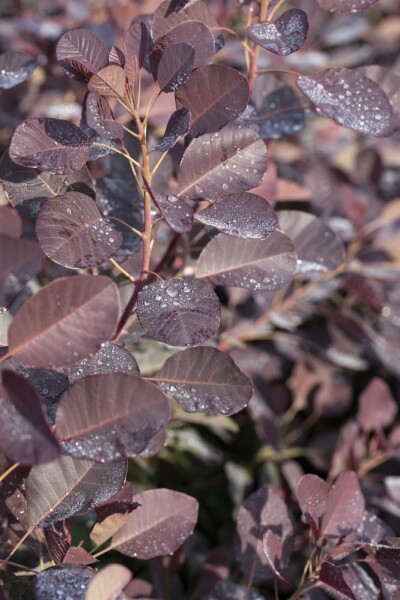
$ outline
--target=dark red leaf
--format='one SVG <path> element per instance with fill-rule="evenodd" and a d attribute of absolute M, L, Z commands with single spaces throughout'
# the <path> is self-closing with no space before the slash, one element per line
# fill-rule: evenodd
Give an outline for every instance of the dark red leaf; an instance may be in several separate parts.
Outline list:
<path fill-rule="evenodd" d="M 13 298 L 22 290 L 25 288 L 26 284 L 42 270 L 44 257 L 39 245 L 34 241 L 27 239 L 13 239 L 0 233 L 0 306 L 8 306 Z"/>
<path fill-rule="evenodd" d="M 165 49 L 162 54 L 159 63 L 157 73 L 157 82 L 161 90 L 166 93 L 174 92 L 182 86 L 189 76 L 193 68 L 194 60 L 194 49 L 189 44 L 172 44 Z"/>
<path fill-rule="evenodd" d="M 341 568 L 331 563 L 324 561 L 322 563 L 319 575 L 320 580 L 326 584 L 330 587 L 338 591 L 348 597 L 354 600 L 357 600 L 349 586 L 347 584 L 344 578 L 343 573 Z"/>
<path fill-rule="evenodd" d="M 88 89 L 92 92 L 96 92 L 103 96 L 108 96 L 116 98 L 123 98 L 125 94 L 126 73 L 122 67 L 115 65 L 109 65 L 98 71 L 90 80 L 88 84 Z"/>
<path fill-rule="evenodd" d="M 314 535 L 318 540 L 319 534 L 319 520 L 325 512 L 327 505 L 327 501 L 329 492 L 327 484 L 317 476 L 312 474 L 306 474 L 300 479 L 297 490 L 298 501 L 302 514 L 302 519 L 304 523 L 312 524 Z"/>
<path fill-rule="evenodd" d="M 157 205 L 167 224 L 176 232 L 183 233 L 190 231 L 192 227 L 193 223 L 194 212 L 193 208 L 177 196 L 173 195 L 156 195 Z"/>
<path fill-rule="evenodd" d="M 118 47 L 114 46 L 110 49 L 109 56 L 109 63 L 111 64 L 115 64 L 124 67 L 125 63 L 125 56 L 123 52 Z"/>
<path fill-rule="evenodd" d="M 269 566 L 272 570 L 276 577 L 284 583 L 289 584 L 288 580 L 280 573 L 280 564 L 282 561 L 282 545 L 281 540 L 279 536 L 274 534 L 272 530 L 269 528 L 263 537 L 263 547 Z"/>
<path fill-rule="evenodd" d="M 67 551 L 64 558 L 63 563 L 66 564 L 79 564 L 87 566 L 99 561 L 91 555 L 88 551 L 81 547 L 71 547 Z"/>
<path fill-rule="evenodd" d="M 32 56 L 24 52 L 16 51 L 9 51 L 2 54 L 0 54 L 0 88 L 5 89 L 9 89 L 14 87 L 25 81 L 31 74 L 35 68 L 36 62 Z"/>
<path fill-rule="evenodd" d="M 57 58 L 60 63 L 69 75 L 80 80 L 87 81 L 94 74 L 107 65 L 109 53 L 108 49 L 104 42 L 92 31 L 84 29 L 74 29 L 63 34 L 58 42 L 56 50 Z"/>
<path fill-rule="evenodd" d="M 302 48 L 305 43 L 307 37 L 309 25 L 306 13 L 300 9 L 291 9 L 286 11 L 277 19 L 273 23 L 266 22 L 256 23 L 248 27 L 246 32 L 249 39 L 264 48 L 274 53 L 282 56 L 286 56 Z"/>
<path fill-rule="evenodd" d="M 130 570 L 122 565 L 118 564 L 110 564 L 98 571 L 91 581 L 86 593 L 85 600 L 107 600 L 117 598 L 132 579 L 132 574 Z"/>
<path fill-rule="evenodd" d="M 177 108 L 187 108 L 191 114 L 191 123 L 190 132 L 193 137 L 197 137 L 205 133 L 217 132 L 244 112 L 249 101 L 249 86 L 246 78 L 238 71 L 232 68 L 220 65 L 207 65 L 195 70 L 184 84 L 176 93 Z"/>
<path fill-rule="evenodd" d="M 167 360 L 162 368 L 152 380 L 156 382 L 169 395 L 178 401 L 182 408 L 188 412 L 204 412 L 216 414 L 230 415 L 241 411 L 248 403 L 252 394 L 252 384 L 248 377 L 241 371 L 227 354 L 209 346 L 200 348 L 191 348 L 175 354 Z"/>
<path fill-rule="evenodd" d="M 125 349 L 109 342 L 101 343 L 100 350 L 88 358 L 85 358 L 78 363 L 64 369 L 64 371 L 72 383 L 77 380 L 90 375 L 105 373 L 112 373 L 116 372 L 125 373 L 133 375 L 139 374 L 139 367 L 134 357 Z"/>
<path fill-rule="evenodd" d="M 365 501 L 356 474 L 352 471 L 348 471 L 340 474 L 329 493 L 326 509 L 322 520 L 321 531 L 321 536 L 328 537 L 340 537 L 356 529 L 359 525 L 363 517 L 365 508 Z"/>
<path fill-rule="evenodd" d="M 33 595 L 36 600 L 47 600 L 58 597 L 65 598 L 69 600 L 81 600 L 85 594 L 90 582 L 94 575 L 94 571 L 82 565 L 59 565 L 45 569 L 37 574 L 33 580 L 32 584 Z"/>
<path fill-rule="evenodd" d="M 390 389 L 386 382 L 378 378 L 374 378 L 360 396 L 359 401 L 359 409 L 357 419 L 364 431 L 368 432 L 373 431 L 378 431 L 390 425 L 394 422 L 397 412 L 397 406 Z"/>
<path fill-rule="evenodd" d="M 10 159 L 23 166 L 35 167 L 42 171 L 47 171 L 60 175 L 68 174 L 84 167 L 89 157 L 91 142 L 87 135 L 75 125 L 64 120 L 31 117 L 18 126 L 12 138 L 9 150 Z"/>
<path fill-rule="evenodd" d="M 190 112 L 184 108 L 174 112 L 169 119 L 163 136 L 154 148 L 153 150 L 156 151 L 164 152 L 172 148 L 180 137 L 184 136 L 188 133 L 190 124 Z"/>
<path fill-rule="evenodd" d="M 65 556 L 67 552 L 71 545 L 63 536 L 52 529 L 48 528 L 44 531 L 48 549 L 51 557 L 57 565 L 58 564 L 62 563 Z"/>
<path fill-rule="evenodd" d="M 126 60 L 134 59 L 136 62 L 139 69 L 141 69 L 146 55 L 148 43 L 149 35 L 146 25 L 142 22 L 133 22 L 130 26 L 126 34 L 124 44 L 124 52 Z"/>
<path fill-rule="evenodd" d="M 107 100 L 101 96 L 96 92 L 91 92 L 86 96 L 84 109 L 85 111 L 85 117 L 88 126 L 95 131 L 97 135 L 106 140 L 121 142 L 124 136 L 124 131 L 122 125 L 116 121 Z"/>
<path fill-rule="evenodd" d="M 145 286 L 139 294 L 137 305 L 137 315 L 140 323 L 146 334 L 152 338 L 172 346 L 194 346 L 199 345 L 214 335 L 218 329 L 220 322 L 220 304 L 218 298 L 210 285 L 189 277 L 182 277 L 165 282 L 157 281 Z"/>
<path fill-rule="evenodd" d="M 176 0 L 166 0 L 157 7 L 154 13 L 152 27 L 153 40 L 157 40 L 169 32 L 174 27 L 181 23 L 193 20 L 201 22 L 205 24 L 209 27 L 217 27 L 218 24 L 209 7 L 203 0 L 198 0 L 194 2 L 190 2 L 177 13 L 174 8 Z"/>
<path fill-rule="evenodd" d="M 278 139 L 285 135 L 294 135 L 300 132 L 304 128 L 305 122 L 305 111 L 301 108 L 301 102 L 299 97 L 289 85 L 283 85 L 279 82 L 273 90 L 268 93 L 263 93 L 262 100 L 256 105 L 259 115 L 258 119 L 259 133 L 262 139 Z M 264 75 L 259 78 L 260 82 L 256 81 L 256 86 L 262 86 L 264 91 L 266 86 L 263 84 L 269 81 L 268 75 Z"/>
<path fill-rule="evenodd" d="M 22 220 L 17 210 L 10 206 L 5 205 L 0 207 L 0 235 L 5 235 L 11 238 L 16 239 L 20 238 L 22 231 Z"/>

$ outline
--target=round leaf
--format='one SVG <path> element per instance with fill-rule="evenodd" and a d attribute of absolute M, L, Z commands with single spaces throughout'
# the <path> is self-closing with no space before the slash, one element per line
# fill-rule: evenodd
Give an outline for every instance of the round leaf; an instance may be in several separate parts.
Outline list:
<path fill-rule="evenodd" d="M 257 23 L 249 26 L 246 33 L 250 40 L 251 40 L 265 49 L 282 56 L 286 56 L 302 48 L 306 40 L 309 26 L 306 13 L 300 9 L 292 9 L 286 11 L 277 19 L 272 23 L 265 22 Z"/>
<path fill-rule="evenodd" d="M 185 135 L 188 133 L 190 124 L 190 112 L 186 109 L 183 108 L 174 112 L 169 119 L 163 136 L 154 148 L 153 150 L 156 151 L 164 152 L 172 148 L 180 137 Z"/>
<path fill-rule="evenodd" d="M 169 93 L 176 91 L 186 80 L 189 76 L 193 68 L 194 60 L 194 50 L 189 44 L 172 44 L 165 49 L 162 53 L 157 72 L 157 82 L 162 92 Z"/>
<path fill-rule="evenodd" d="M 109 105 L 107 100 L 101 96 L 96 92 L 91 92 L 86 96 L 85 103 L 85 116 L 87 124 L 92 129 L 101 137 L 106 140 L 113 141 L 121 141 L 124 136 L 124 131 L 122 125 L 118 122 L 114 120 L 114 116 Z"/>
<path fill-rule="evenodd" d="M 88 84 L 88 89 L 93 92 L 97 92 L 103 96 L 109 96 L 117 98 L 123 98 L 125 93 L 125 87 L 126 77 L 124 69 L 118 65 L 109 65 L 98 71 L 90 80 Z"/>
<path fill-rule="evenodd" d="M 109 52 L 107 47 L 103 41 L 93 32 L 89 30 L 79 28 L 69 31 L 62 35 L 57 45 L 56 50 L 57 59 L 70 76 L 80 80 L 86 81 L 99 70 L 107 65 Z"/>
<path fill-rule="evenodd" d="M 110 564 L 98 571 L 91 581 L 86 593 L 85 600 L 110 600 L 118 597 L 122 591 L 131 580 L 132 578 L 132 572 L 127 568 L 118 564 Z"/>
<path fill-rule="evenodd" d="M 133 375 L 140 374 L 138 365 L 134 357 L 125 349 L 109 342 L 104 342 L 98 352 L 89 357 L 84 359 L 78 363 L 64 369 L 71 383 L 89 375 L 118 372 L 127 373 Z"/>
<path fill-rule="evenodd" d="M 165 220 L 172 229 L 180 233 L 184 233 L 191 230 L 193 223 L 194 211 L 192 207 L 175 195 L 156 195 L 157 205 Z"/>

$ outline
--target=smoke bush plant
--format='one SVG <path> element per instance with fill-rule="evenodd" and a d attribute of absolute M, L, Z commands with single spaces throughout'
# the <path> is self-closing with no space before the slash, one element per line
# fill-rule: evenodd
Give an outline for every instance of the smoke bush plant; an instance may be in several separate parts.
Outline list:
<path fill-rule="evenodd" d="M 149 15 L 146 5 L 103 6 L 112 16 L 112 48 L 91 28 L 65 28 L 55 47 L 56 57 L 78 96 L 85 90 L 81 123 L 30 106 L 27 118 L 17 124 L 0 166 L 4 197 L 0 212 L 1 341 L 0 446 L 3 453 L 2 596 L 44 598 L 204 598 L 213 599 L 304 598 L 398 598 L 400 541 L 394 530 L 400 511 L 399 478 L 391 468 L 400 457 L 395 378 L 399 376 L 397 252 L 394 243 L 399 210 L 384 167 L 399 138 L 399 71 L 367 63 L 352 45 L 345 66 L 338 66 L 328 47 L 356 40 L 352 23 L 367 37 L 368 19 L 362 15 L 345 15 L 369 9 L 391 18 L 393 3 L 374 0 L 321 0 L 293 8 L 288 1 L 213 2 L 165 0 Z M 207 495 L 175 479 L 178 462 L 198 484 L 208 464 L 221 464 L 216 444 L 228 444 L 235 432 L 246 446 L 238 465 L 226 458 L 225 473 L 233 501 L 219 488 L 207 507 Z M 35 58 L 18 48 L 0 55 L 0 85 L 11 102 L 15 87 L 35 77 Z M 236 536 L 233 554 L 221 547 L 225 534 L 212 532 L 213 510 L 225 513 L 236 507 Z M 52 23 L 53 9 L 42 2 L 42 18 Z M 253 453 L 254 485 L 244 464 Z M 187 540 L 188 573 L 181 570 L 185 556 L 182 545 Z M 204 513 L 195 536 L 199 501 Z M 122 36 L 126 15 L 133 20 Z M 203 539 L 207 530 L 216 547 Z M 151 561 L 151 584 L 145 563 Z M 309 50 L 315 41 L 317 57 Z"/>

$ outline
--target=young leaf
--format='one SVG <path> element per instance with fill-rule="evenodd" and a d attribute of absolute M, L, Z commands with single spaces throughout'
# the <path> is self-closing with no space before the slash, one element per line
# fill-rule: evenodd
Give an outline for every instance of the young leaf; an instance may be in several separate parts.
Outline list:
<path fill-rule="evenodd" d="M 85 600 L 110 600 L 118 597 L 125 587 L 132 580 L 132 574 L 130 570 L 123 566 L 118 564 L 109 564 L 99 571 L 96 574 L 90 582 L 86 593 Z"/>
<path fill-rule="evenodd" d="M 341 67 L 325 69 L 315 74 L 313 78 L 301 75 L 297 80 L 297 85 L 321 113 L 339 124 L 367 135 L 382 136 L 389 132 L 392 118 L 392 108 L 387 96 L 375 82 L 357 71 Z"/>
<path fill-rule="evenodd" d="M 282 545 L 281 540 L 279 536 L 273 533 L 272 529 L 268 529 L 264 535 L 262 540 L 264 552 L 268 562 L 269 567 L 271 568 L 276 577 L 284 583 L 289 584 L 288 580 L 281 574 L 280 569 L 280 564 L 282 561 Z"/>
<path fill-rule="evenodd" d="M 91 76 L 107 65 L 109 53 L 108 49 L 104 42 L 92 31 L 84 29 L 74 29 L 63 34 L 58 42 L 56 49 L 57 58 L 61 65 L 71 77 L 85 81 L 89 80 Z"/>
<path fill-rule="evenodd" d="M 25 465 L 37 464 L 51 461 L 57 457 L 60 452 L 59 445 L 52 433 L 44 416 L 40 399 L 34 387 L 22 377 L 11 371 L 2 371 L 2 385 L 0 385 L 0 447 L 13 462 L 19 462 Z"/>
<path fill-rule="evenodd" d="M 322 272 L 336 269 L 343 263 L 345 255 L 345 249 L 342 241 L 322 220 L 315 216 L 301 211 L 291 210 L 277 211 L 277 214 L 280 228 L 293 242 L 297 256 L 297 272 L 306 273 L 315 271 Z"/>
<path fill-rule="evenodd" d="M 53 261 L 66 267 L 76 269 L 89 268 L 102 264 L 117 252 L 121 245 L 123 237 L 113 222 L 103 218 L 94 201 L 89 197 L 77 192 L 69 192 L 63 196 L 59 196 L 47 201 L 40 211 L 36 223 L 36 233 L 43 252 Z"/>
<path fill-rule="evenodd" d="M 319 579 L 327 585 L 337 591 L 349 598 L 357 600 L 352 591 L 344 579 L 343 572 L 341 568 L 327 561 L 322 561 L 321 567 L 319 575 Z"/>
<path fill-rule="evenodd" d="M 186 135 L 188 133 L 190 125 L 190 112 L 184 108 L 173 112 L 169 119 L 163 136 L 154 148 L 153 151 L 165 152 L 173 147 L 179 138 Z"/>
<path fill-rule="evenodd" d="M 91 142 L 87 135 L 75 125 L 65 120 L 31 117 L 18 126 L 12 138 L 9 150 L 9 156 L 16 163 L 24 166 L 35 167 L 42 171 L 47 171 L 60 175 L 68 174 L 79 169 L 83 168 L 89 157 Z"/>
<path fill-rule="evenodd" d="M 357 528 L 363 518 L 365 507 L 365 502 L 356 474 L 352 471 L 347 471 L 340 474 L 329 493 L 326 509 L 322 520 L 321 531 L 321 536 L 328 537 L 340 537 Z"/>
<path fill-rule="evenodd" d="M 84 115 L 88 126 L 96 132 L 96 134 L 106 140 L 121 142 L 124 136 L 124 131 L 122 126 L 119 122 L 115 121 L 114 116 L 107 100 L 101 96 L 96 92 L 89 92 L 85 98 L 84 111 Z"/>
<path fill-rule="evenodd" d="M 248 403 L 252 394 L 252 384 L 248 377 L 239 369 L 229 355 L 214 348 L 208 347 L 191 348 L 175 354 L 167 360 L 162 368 L 152 380 L 156 382 L 163 391 L 178 401 L 183 410 L 190 412 L 205 412 L 215 414 L 230 415 L 241 411 Z"/>
<path fill-rule="evenodd" d="M 123 52 L 118 47 L 114 46 L 110 49 L 109 56 L 109 63 L 111 64 L 115 64 L 124 67 L 125 63 L 125 56 Z"/>
<path fill-rule="evenodd" d="M 163 52 L 160 59 L 157 72 L 157 82 L 161 90 L 166 93 L 174 92 L 181 87 L 189 76 L 193 68 L 195 54 L 192 46 L 182 43 L 169 45 Z"/>
<path fill-rule="evenodd" d="M 297 493 L 299 505 L 302 513 L 302 518 L 303 522 L 312 525 L 313 532 L 316 539 L 319 537 L 319 520 L 324 514 L 326 509 L 328 496 L 329 492 L 327 484 L 317 476 L 312 474 L 305 474 L 300 480 L 298 484 Z"/>
<path fill-rule="evenodd" d="M 286 11 L 277 19 L 271 23 L 266 22 L 256 23 L 249 26 L 246 33 L 250 40 L 251 40 L 265 49 L 282 56 L 286 56 L 302 48 L 305 43 L 307 36 L 309 27 L 306 13 L 300 9 L 291 9 Z"/>
<path fill-rule="evenodd" d="M 177 108 L 187 108 L 191 114 L 191 123 L 190 132 L 193 137 L 197 137 L 205 133 L 217 132 L 244 112 L 249 101 L 249 86 L 246 78 L 238 71 L 232 68 L 220 65 L 207 65 L 195 70 L 176 93 Z"/>
<path fill-rule="evenodd" d="M 197 265 L 196 277 L 208 279 L 216 284 L 245 288 L 254 291 L 274 291 L 288 285 L 293 278 L 296 266 L 296 256 L 292 242 L 285 234 L 277 230 L 265 240 L 256 240 L 236 238 L 220 234 L 211 240 L 201 253 Z"/>
<path fill-rule="evenodd" d="M 68 598 L 68 600 L 81 600 L 85 595 L 90 582 L 94 575 L 94 571 L 82 565 L 57 565 L 43 570 L 34 577 L 32 584 L 32 589 L 35 600 L 48 600 L 51 598 Z"/>
<path fill-rule="evenodd" d="M 96 73 L 90 80 L 88 84 L 88 89 L 93 92 L 96 92 L 103 96 L 108 96 L 116 98 L 123 98 L 125 94 L 126 75 L 124 69 L 118 65 L 108 65 Z"/>
<path fill-rule="evenodd" d="M 146 55 L 148 43 L 149 35 L 146 25 L 142 22 L 133 22 L 130 26 L 126 34 L 124 42 L 124 53 L 126 60 L 133 59 L 137 62 L 138 68 L 141 69 L 143 65 Z"/>
<path fill-rule="evenodd" d="M 27 300 L 16 314 L 9 329 L 9 353 L 31 366 L 48 368 L 66 366 L 73 364 L 99 349 L 101 344 L 111 338 L 119 318 L 119 295 L 117 286 L 110 278 L 103 276 L 77 275 L 78 276 L 60 278 L 47 285 L 36 294 Z"/>
<path fill-rule="evenodd" d="M 397 413 L 397 405 L 393 398 L 390 388 L 382 379 L 374 378 L 360 396 L 359 401 L 359 409 L 357 419 L 364 431 L 368 433 L 371 431 L 379 431 L 393 423 Z"/>
<path fill-rule="evenodd" d="M 127 465 L 125 461 L 116 462 L 105 465 L 89 461 L 75 459 L 69 456 L 61 456 L 57 459 L 42 465 L 37 465 L 32 468 L 26 480 L 26 494 L 28 503 L 29 525 L 31 529 L 37 527 L 44 528 L 58 521 L 64 520 L 78 512 L 87 512 L 94 506 L 106 500 L 116 494 L 125 481 Z"/>
<path fill-rule="evenodd" d="M 195 215 L 195 219 L 202 223 L 215 227 L 223 233 L 237 237 L 256 239 L 265 239 L 271 235 L 276 228 L 278 222 L 275 212 L 265 199 L 255 194 L 243 192 L 225 196 L 204 210 Z"/>
<path fill-rule="evenodd" d="M 86 376 L 104 373 L 112 373 L 116 372 L 125 373 L 133 375 L 139 375 L 139 367 L 134 357 L 126 350 L 120 346 L 107 342 L 101 344 L 101 348 L 96 353 L 89 357 L 84 359 L 78 363 L 64 369 L 64 371 L 68 377 L 71 383 Z"/>
<path fill-rule="evenodd" d="M 198 513 L 198 503 L 194 498 L 182 493 L 166 489 L 155 489 L 146 491 L 136 495 L 133 499 L 141 505 L 132 515 L 130 520 L 116 532 L 112 539 L 111 546 L 126 556 L 147 560 L 159 556 L 167 555 L 176 551 L 192 533 L 197 521 Z"/>
<path fill-rule="evenodd" d="M 110 462 L 124 458 L 137 455 L 145 449 L 152 437 L 158 433 L 169 419 L 169 405 L 166 397 L 157 387 L 136 377 L 122 373 L 107 373 L 85 377 L 75 382 L 63 395 L 57 409 L 56 420 L 56 432 L 65 453 L 78 458 L 85 458 L 101 462 Z"/>
<path fill-rule="evenodd" d="M 146 285 L 139 294 L 137 304 L 137 316 L 142 327 L 148 336 L 172 346 L 194 346 L 199 345 L 214 335 L 218 329 L 220 322 L 220 303 L 217 296 L 210 285 L 189 277 L 182 277 L 165 282 L 157 281 Z"/>
<path fill-rule="evenodd" d="M 190 231 L 192 227 L 193 223 L 194 212 L 193 208 L 177 196 L 173 195 L 156 195 L 157 205 L 167 224 L 176 232 L 183 233 Z"/>
<path fill-rule="evenodd" d="M 256 131 L 249 127 L 238 127 L 233 124 L 224 128 L 218 133 L 208 134 L 192 141 L 184 153 L 181 163 L 178 181 L 178 195 L 185 199 L 194 199 L 203 198 L 209 200 L 213 200 L 225 195 L 242 192 L 256 187 L 262 181 L 267 165 L 267 152 L 265 144 Z"/>
<path fill-rule="evenodd" d="M 9 89 L 14 87 L 25 81 L 31 74 L 35 68 L 36 64 L 34 57 L 24 52 L 16 51 L 9 51 L 2 54 L 0 54 L 0 88 L 5 89 Z"/>
<path fill-rule="evenodd" d="M 17 293 L 24 289 L 27 283 L 41 271 L 43 266 L 43 254 L 37 242 L 27 239 L 13 239 L 0 233 L 0 306 L 8 306 Z"/>
<path fill-rule="evenodd" d="M 318 0 L 318 2 L 322 8 L 331 12 L 349 12 L 354 13 L 366 10 L 373 6 L 379 2 L 379 0 Z"/>

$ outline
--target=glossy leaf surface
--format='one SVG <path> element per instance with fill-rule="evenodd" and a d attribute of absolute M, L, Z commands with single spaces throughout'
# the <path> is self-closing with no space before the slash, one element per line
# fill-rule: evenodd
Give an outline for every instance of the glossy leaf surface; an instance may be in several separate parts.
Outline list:
<path fill-rule="evenodd" d="M 289 583 L 285 577 L 281 574 L 280 569 L 280 564 L 282 561 L 282 545 L 281 540 L 279 536 L 273 533 L 272 529 L 268 529 L 263 538 L 263 549 L 269 565 L 273 572 L 276 577 L 285 583 Z"/>
<path fill-rule="evenodd" d="M 173 147 L 179 138 L 179 137 L 184 136 L 188 133 L 190 125 L 190 112 L 184 108 L 174 112 L 169 119 L 163 136 L 154 148 L 153 150 L 156 151 L 164 152 Z"/>
<path fill-rule="evenodd" d="M 108 65 L 96 73 L 90 80 L 88 84 L 88 89 L 93 92 L 96 92 L 103 96 L 108 96 L 118 98 L 123 98 L 125 93 L 125 88 L 126 74 L 122 67 L 118 65 Z"/>
<path fill-rule="evenodd" d="M 108 49 L 104 42 L 92 31 L 85 29 L 74 29 L 63 34 L 58 42 L 56 50 L 57 58 L 60 63 L 70 76 L 83 81 L 90 79 L 90 77 L 108 64 Z"/>
<path fill-rule="evenodd" d="M 32 56 L 24 52 L 16 51 L 8 51 L 0 55 L 0 88 L 5 89 L 9 89 L 14 87 L 25 81 L 31 74 L 35 68 L 36 62 Z"/>
<path fill-rule="evenodd" d="M 160 59 L 157 72 L 157 82 L 162 92 L 169 93 L 174 92 L 181 87 L 189 76 L 193 68 L 195 55 L 194 50 L 189 44 L 181 44 L 173 44 L 167 47 L 163 52 Z"/>
<path fill-rule="evenodd" d="M 98 136 L 110 141 L 121 141 L 124 136 L 124 131 L 122 125 L 116 121 L 107 100 L 98 93 L 96 92 L 90 92 L 85 99 L 85 114 L 87 125 L 95 131 Z"/>
<path fill-rule="evenodd" d="M 167 224 L 175 231 L 182 233 L 190 231 L 193 225 L 194 209 L 176 195 L 156 195 L 157 204 Z"/>
<path fill-rule="evenodd" d="M 358 527 L 363 517 L 365 508 L 365 502 L 356 474 L 352 471 L 347 471 L 340 474 L 332 488 L 329 494 L 327 502 L 326 510 L 323 517 L 321 529 L 322 535 L 329 537 L 339 537 Z"/>
<path fill-rule="evenodd" d="M 86 592 L 90 582 L 94 575 L 93 570 L 81 565 L 57 565 L 46 569 L 37 574 L 33 580 L 32 584 L 32 588 L 35 600 L 47 600 L 59 596 L 73 600 L 82 600 Z"/>
<path fill-rule="evenodd" d="M 327 505 L 327 501 L 329 492 L 327 484 L 322 479 L 315 475 L 311 474 L 305 474 L 300 480 L 298 484 L 297 493 L 299 505 L 302 513 L 302 520 L 308 524 L 312 524 L 314 534 L 318 535 L 319 529 L 319 520 L 325 512 Z"/>
<path fill-rule="evenodd" d="M 178 401 L 183 410 L 190 412 L 205 412 L 215 414 L 231 415 L 241 411 L 248 403 L 252 394 L 252 385 L 250 380 L 236 365 L 229 355 L 214 348 L 208 347 L 191 348 L 175 354 L 167 360 L 162 368 L 153 379 L 166 393 Z"/>
<path fill-rule="evenodd" d="M 264 22 L 252 24 L 246 31 L 248 38 L 263 48 L 282 56 L 286 56 L 302 48 L 306 40 L 309 26 L 306 13 L 300 9 L 291 9 L 286 11 L 272 23 Z"/>
<path fill-rule="evenodd" d="M 111 373 L 116 372 L 125 373 L 133 375 L 139 374 L 139 367 L 134 357 L 126 350 L 120 346 L 113 344 L 109 342 L 101 343 L 100 349 L 96 353 L 89 357 L 84 359 L 78 363 L 64 369 L 64 371 L 71 382 L 73 382 L 86 376 L 104 373 Z"/>

